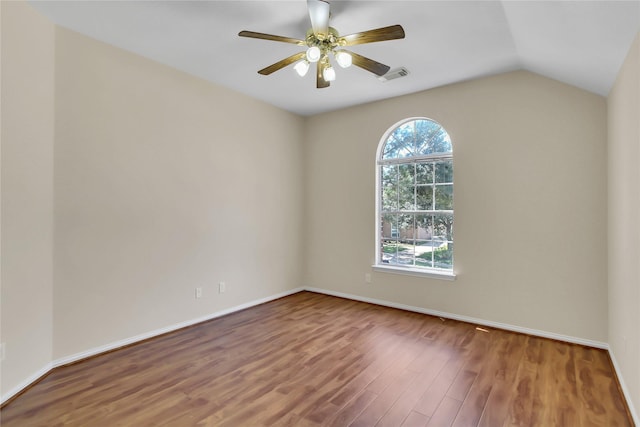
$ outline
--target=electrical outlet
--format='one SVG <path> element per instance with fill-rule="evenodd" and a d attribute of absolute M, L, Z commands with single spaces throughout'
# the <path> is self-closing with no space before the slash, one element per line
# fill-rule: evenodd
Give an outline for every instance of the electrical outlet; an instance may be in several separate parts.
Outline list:
<path fill-rule="evenodd" d="M 224 282 L 219 282 L 219 293 L 224 293 L 226 290 L 226 283 Z"/>
<path fill-rule="evenodd" d="M 195 290 L 195 298 L 198 299 L 202 298 L 202 289 L 201 287 L 197 287 Z"/>
<path fill-rule="evenodd" d="M 372 278 L 370 273 L 365 273 L 364 277 L 365 283 L 372 283 Z"/>
<path fill-rule="evenodd" d="M 4 343 L 0 343 L 0 361 L 4 361 L 6 354 L 6 343 L 2 342 Z"/>

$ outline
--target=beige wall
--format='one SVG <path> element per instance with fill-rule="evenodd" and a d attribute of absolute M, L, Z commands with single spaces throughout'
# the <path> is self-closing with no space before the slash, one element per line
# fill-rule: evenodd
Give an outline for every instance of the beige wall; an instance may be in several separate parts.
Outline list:
<path fill-rule="evenodd" d="M 301 284 L 302 156 L 303 118 L 72 32 L 56 28 L 56 74 L 55 229 L 54 358 L 60 358 L 101 345 L 158 329 L 292 289 Z M 227 293 L 217 294 L 218 281 L 226 281 Z M 203 299 L 195 299 L 195 287 L 203 287 Z"/>
<path fill-rule="evenodd" d="M 5 395 L 48 369 L 52 350 L 52 309 L 53 179 L 54 26 L 25 3 L 4 1 L 0 3 L 1 17 L 1 196 L 1 237 L 2 255 L 1 259 L 0 340 L 6 344 L 6 357 L 1 366 L 0 395 Z"/>
<path fill-rule="evenodd" d="M 307 236 L 308 252 L 305 285 L 501 323 L 601 342 L 607 342 L 606 131 L 606 99 L 527 72 L 514 72 L 316 116 L 307 120 Z M 380 139 L 387 129 L 405 117 L 426 116 L 440 122 L 450 134 L 454 144 L 455 202 L 455 272 L 459 275 L 454 282 L 373 272 L 371 285 L 363 279 L 374 261 L 375 153 Z"/>
<path fill-rule="evenodd" d="M 2 363 L 2 401 L 42 373 L 58 360 L 150 332 L 192 320 L 296 288 L 300 283 L 303 256 L 302 239 L 303 200 L 302 161 L 303 119 L 250 98 L 54 26 L 25 3 L 1 2 L 2 22 L 2 278 L 1 342 L 6 342 L 7 358 Z M 219 280 L 227 283 L 225 294 L 216 293 Z M 203 297 L 195 300 L 195 287 L 203 288 Z"/>
<path fill-rule="evenodd" d="M 640 266 L 640 175 L 640 33 L 632 46 L 615 84 L 608 98 L 608 128 L 609 150 L 608 179 L 609 213 L 608 240 L 609 246 L 609 343 L 636 410 L 640 410 Z"/>

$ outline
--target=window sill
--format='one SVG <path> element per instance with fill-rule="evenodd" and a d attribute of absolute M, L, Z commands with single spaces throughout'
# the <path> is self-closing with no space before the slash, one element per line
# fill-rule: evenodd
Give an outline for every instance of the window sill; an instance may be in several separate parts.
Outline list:
<path fill-rule="evenodd" d="M 430 278 L 452 281 L 456 280 L 456 275 L 452 271 L 429 269 L 430 270 L 415 268 L 394 266 L 380 265 L 373 265 L 372 267 L 374 271 L 387 273 Z"/>

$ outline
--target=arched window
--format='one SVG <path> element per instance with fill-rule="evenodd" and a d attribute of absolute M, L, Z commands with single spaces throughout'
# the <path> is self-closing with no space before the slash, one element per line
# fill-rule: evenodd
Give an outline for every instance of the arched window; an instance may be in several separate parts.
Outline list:
<path fill-rule="evenodd" d="M 446 130 L 437 122 L 424 118 L 411 118 L 394 125 L 383 137 L 378 148 L 377 163 L 377 204 L 376 209 L 377 227 L 376 250 L 376 267 L 412 273 L 433 273 L 439 276 L 453 276 L 453 238 L 454 208 L 453 204 L 454 186 L 452 142 Z"/>

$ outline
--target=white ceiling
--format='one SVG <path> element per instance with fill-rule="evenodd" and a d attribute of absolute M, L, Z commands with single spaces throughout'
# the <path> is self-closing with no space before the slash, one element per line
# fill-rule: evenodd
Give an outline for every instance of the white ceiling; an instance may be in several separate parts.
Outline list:
<path fill-rule="evenodd" d="M 635 36 L 640 28 L 640 0 L 608 1 L 331 1 L 331 24 L 343 35 L 401 23 L 405 30 L 406 39 L 355 46 L 350 50 L 395 68 L 403 66 L 409 69 L 410 76 L 382 83 L 374 75 L 356 67 L 345 69 L 336 68 L 337 78 L 330 88 L 316 90 L 313 72 L 300 79 L 290 66 L 267 77 L 257 74 L 258 70 L 301 50 L 297 45 L 237 37 L 239 31 L 248 30 L 302 39 L 310 25 L 305 0 L 283 1 L 59 1 L 30 1 L 30 3 L 57 24 L 238 91 L 297 114 L 310 115 L 512 70 L 525 69 L 571 84 L 601 95 L 607 95 Z"/>

